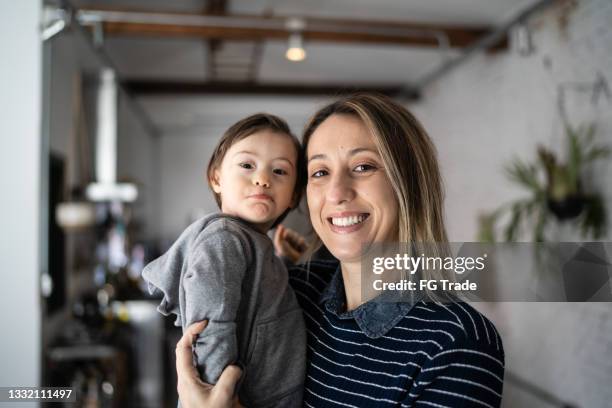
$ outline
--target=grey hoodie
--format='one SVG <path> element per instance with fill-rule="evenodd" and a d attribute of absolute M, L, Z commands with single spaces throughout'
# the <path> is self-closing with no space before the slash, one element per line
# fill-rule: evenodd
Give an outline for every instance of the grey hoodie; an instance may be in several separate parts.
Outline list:
<path fill-rule="evenodd" d="M 215 384 L 226 365 L 239 362 L 245 367 L 239 395 L 241 402 L 249 407 L 296 407 L 301 405 L 306 359 L 306 336 L 302 312 L 288 283 L 287 271 L 281 260 L 276 257 L 271 240 L 244 221 L 221 214 L 213 214 L 197 221 L 188 227 L 166 253 L 146 266 L 142 274 L 151 293 L 164 296 L 157 310 L 165 315 L 176 314 L 175 324 L 185 330 L 190 324 L 205 319 L 209 320 L 208 325 L 196 341 L 194 349 L 194 361 L 203 380 L 208 383 Z"/>

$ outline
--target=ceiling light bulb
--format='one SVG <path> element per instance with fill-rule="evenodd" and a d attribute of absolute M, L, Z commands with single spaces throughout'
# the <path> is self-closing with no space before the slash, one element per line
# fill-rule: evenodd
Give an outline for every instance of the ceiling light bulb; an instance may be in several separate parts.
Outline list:
<path fill-rule="evenodd" d="M 296 62 L 303 61 L 306 57 L 306 52 L 303 46 L 303 40 L 301 34 L 297 33 L 294 33 L 289 36 L 288 43 L 288 48 L 285 55 L 288 60 Z"/>

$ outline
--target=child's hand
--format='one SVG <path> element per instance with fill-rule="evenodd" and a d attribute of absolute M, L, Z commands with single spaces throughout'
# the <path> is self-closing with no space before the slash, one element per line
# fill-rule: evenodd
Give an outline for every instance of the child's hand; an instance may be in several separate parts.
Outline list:
<path fill-rule="evenodd" d="M 296 263 L 307 249 L 307 244 L 304 238 L 294 230 L 284 227 L 281 223 L 276 229 L 274 236 L 274 244 L 277 255 L 287 257 L 291 262 Z"/>
<path fill-rule="evenodd" d="M 177 385 L 177 389 L 180 401 L 183 408 L 201 407 L 216 408 L 235 408 L 242 407 L 239 403 L 234 391 L 242 373 L 239 367 L 232 365 L 226 367 L 219 378 L 218 382 L 214 386 L 201 381 L 192 361 L 192 345 L 195 337 L 204 330 L 208 321 L 202 321 L 193 324 L 187 328 L 182 337 L 177 344 L 176 349 L 176 366 L 178 378 Z"/>

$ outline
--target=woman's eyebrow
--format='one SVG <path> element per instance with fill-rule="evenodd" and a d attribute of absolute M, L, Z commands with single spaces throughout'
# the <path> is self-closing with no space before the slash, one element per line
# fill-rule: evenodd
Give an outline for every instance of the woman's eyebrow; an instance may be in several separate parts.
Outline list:
<path fill-rule="evenodd" d="M 376 154 L 378 154 L 377 150 L 365 147 L 358 147 L 360 148 L 355 148 L 349 151 L 348 154 L 349 156 L 353 156 L 359 153 L 364 152 L 368 152 Z M 324 154 L 315 154 L 308 159 L 308 162 L 313 161 L 311 160 L 324 159 L 328 157 Z"/>
<path fill-rule="evenodd" d="M 360 147 L 361 148 L 356 148 L 349 151 L 349 156 L 352 156 L 362 152 L 368 152 L 378 154 L 378 151 L 370 148 Z"/>
<path fill-rule="evenodd" d="M 308 163 L 312 161 L 312 160 L 325 159 L 327 156 L 324 154 L 316 154 L 308 158 Z"/>

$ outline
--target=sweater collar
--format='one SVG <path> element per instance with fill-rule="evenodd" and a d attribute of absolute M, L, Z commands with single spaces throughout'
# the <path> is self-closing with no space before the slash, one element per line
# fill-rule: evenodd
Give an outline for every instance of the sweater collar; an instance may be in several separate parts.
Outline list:
<path fill-rule="evenodd" d="M 350 311 L 346 311 L 345 302 L 345 293 L 343 280 L 340 266 L 339 265 L 330 282 L 323 292 L 319 301 L 320 304 L 323 304 L 327 311 L 333 314 L 340 319 L 354 319 L 362 331 L 370 338 L 378 338 L 383 336 L 397 324 L 412 308 L 419 299 L 414 297 L 403 296 L 399 302 L 399 297 L 386 292 Z"/>

